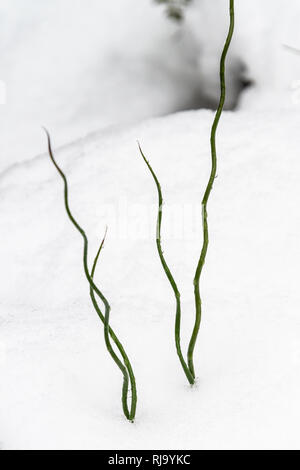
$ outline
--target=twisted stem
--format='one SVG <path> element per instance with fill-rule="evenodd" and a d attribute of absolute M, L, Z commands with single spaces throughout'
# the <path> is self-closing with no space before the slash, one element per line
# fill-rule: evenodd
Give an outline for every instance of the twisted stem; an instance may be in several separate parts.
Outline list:
<path fill-rule="evenodd" d="M 200 278 L 203 267 L 204 266 L 209 243 L 208 226 L 208 219 L 207 206 L 209 197 L 213 186 L 214 180 L 216 176 L 217 166 L 216 134 L 221 115 L 224 107 L 226 96 L 226 90 L 225 67 L 227 54 L 230 46 L 234 31 L 234 22 L 235 18 L 234 9 L 234 0 L 229 0 L 230 23 L 229 30 L 223 50 L 220 63 L 220 86 L 221 90 L 220 99 L 216 114 L 213 122 L 210 141 L 211 145 L 211 171 L 208 183 L 202 202 L 202 215 L 203 237 L 203 243 L 202 248 L 193 283 L 194 285 L 194 292 L 196 312 L 195 322 L 188 350 L 188 361 L 189 369 L 193 377 L 195 378 L 194 362 L 193 357 L 194 350 L 200 326 L 202 312 L 200 290 Z"/>
<path fill-rule="evenodd" d="M 108 349 L 110 343 L 108 333 L 116 345 L 122 357 L 126 368 L 115 354 L 113 358 L 122 372 L 124 380 L 123 381 L 122 398 L 123 410 L 126 417 L 131 421 L 133 421 L 136 413 L 137 398 L 137 394 L 135 378 L 131 364 L 127 355 L 123 347 L 111 327 L 108 324 L 108 332 L 107 329 L 107 323 L 105 318 L 100 309 L 95 296 L 93 288 L 90 285 L 90 296 L 94 307 L 101 320 L 105 325 L 105 341 Z M 107 228 L 105 235 L 102 241 L 94 261 L 91 272 L 91 278 L 94 279 L 94 275 L 100 253 L 103 247 L 107 232 Z M 128 373 L 131 386 L 131 408 L 129 412 L 128 408 L 128 394 L 129 388 Z"/>
<path fill-rule="evenodd" d="M 122 372 L 123 376 L 122 401 L 123 410 L 124 414 L 128 420 L 133 421 L 135 416 L 137 398 L 135 382 L 134 376 L 130 362 L 121 343 L 120 342 L 109 325 L 110 307 L 109 303 L 104 295 L 94 283 L 93 278 L 99 256 L 103 246 L 105 237 L 102 242 L 96 256 L 91 273 L 89 273 L 88 262 L 88 239 L 86 234 L 73 216 L 69 206 L 68 187 L 68 183 L 65 175 L 55 160 L 52 149 L 51 141 L 49 133 L 45 128 L 48 142 L 48 150 L 51 161 L 62 178 L 64 185 L 64 199 L 65 209 L 70 220 L 82 237 L 84 242 L 83 253 L 83 263 L 85 275 L 90 285 L 91 297 L 94 307 L 98 314 L 100 319 L 104 325 L 104 333 L 106 346 L 112 358 Z M 131 410 L 129 411 L 127 403 L 128 395 L 128 373 L 131 380 L 132 391 Z M 113 350 L 110 340 L 110 335 L 123 357 L 124 364 L 120 360 Z M 103 315 L 95 299 L 94 291 L 103 303 L 105 308 L 105 315 Z"/>
<path fill-rule="evenodd" d="M 193 385 L 194 383 L 194 378 L 191 373 L 185 360 L 184 360 L 181 348 L 180 332 L 181 324 L 181 306 L 180 293 L 163 254 L 161 243 L 161 231 L 162 215 L 163 199 L 161 187 L 157 177 L 152 168 L 149 162 L 145 156 L 143 152 L 139 143 L 138 144 L 141 155 L 147 166 L 155 182 L 157 188 L 158 196 L 158 213 L 157 218 L 156 241 L 157 249 L 161 263 L 175 295 L 176 303 L 175 330 L 175 341 L 177 354 L 178 356 L 184 372 L 190 384 Z"/>

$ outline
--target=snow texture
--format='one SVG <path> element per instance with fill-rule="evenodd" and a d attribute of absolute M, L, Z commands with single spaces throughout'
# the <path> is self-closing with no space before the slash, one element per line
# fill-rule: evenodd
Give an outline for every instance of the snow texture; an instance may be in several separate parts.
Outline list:
<path fill-rule="evenodd" d="M 128 424 L 121 414 L 121 377 L 104 347 L 102 326 L 93 310 L 82 268 L 82 241 L 67 219 L 63 207 L 63 186 L 46 154 L 19 165 L 1 175 L 1 343 L 2 347 L 1 416 L 1 438 L 4 448 L 95 448 L 99 449 L 174 448 L 288 448 L 299 445 L 299 401 L 300 325 L 298 312 L 300 264 L 299 233 L 299 113 L 282 112 L 280 118 L 272 113 L 225 113 L 218 135 L 219 169 L 209 206 L 210 246 L 202 282 L 203 320 L 196 356 L 198 384 L 193 390 L 187 384 L 176 356 L 174 342 L 174 297 L 160 265 L 155 246 L 155 210 L 157 198 L 153 182 L 138 152 L 135 140 L 139 139 L 161 181 L 165 197 L 163 243 L 166 257 L 181 288 L 183 301 L 183 345 L 190 335 L 194 314 L 192 279 L 201 244 L 201 199 L 210 168 L 209 133 L 213 115 L 210 111 L 189 112 L 152 120 L 120 132 L 100 132 L 57 151 L 55 155 L 69 177 L 71 207 L 90 238 L 90 256 L 91 260 L 108 223 L 109 231 L 96 278 L 112 305 L 111 323 L 121 338 L 133 363 L 138 385 L 138 411 L 135 425 Z"/>
<path fill-rule="evenodd" d="M 210 244 L 202 281 L 203 319 L 195 356 L 197 387 L 189 387 L 179 364 L 174 345 L 175 299 L 158 259 L 155 243 L 157 197 L 155 185 L 138 151 L 137 139 L 160 179 L 164 193 L 163 250 L 183 296 L 182 340 L 185 351 L 194 321 L 193 278 L 202 242 L 201 201 L 210 171 L 210 131 L 214 112 L 196 108 L 216 105 L 219 96 L 218 63 L 228 24 L 228 0 L 194 0 L 181 26 L 166 20 L 162 9 L 148 0 L 116 0 L 112 1 L 84 0 L 2 0 L 0 7 L 0 156 L 0 260 L 0 449 L 279 449 L 299 448 L 300 337 L 299 304 L 300 251 L 299 242 L 300 55 L 299 0 L 265 0 L 236 0 L 236 32 L 228 60 L 227 74 L 228 108 L 238 105 L 235 112 L 225 111 L 217 134 L 218 174 L 209 203 Z M 111 322 L 132 361 L 138 385 L 138 413 L 134 425 L 127 423 L 121 411 L 121 376 L 105 349 L 102 326 L 92 306 L 82 264 L 82 241 L 64 212 L 62 182 L 48 158 L 42 124 L 51 132 L 56 157 L 69 178 L 71 208 L 90 238 L 90 265 L 108 224 L 108 234 L 95 279 L 112 304 Z M 241 93 L 243 82 L 252 81 L 254 85 Z"/>

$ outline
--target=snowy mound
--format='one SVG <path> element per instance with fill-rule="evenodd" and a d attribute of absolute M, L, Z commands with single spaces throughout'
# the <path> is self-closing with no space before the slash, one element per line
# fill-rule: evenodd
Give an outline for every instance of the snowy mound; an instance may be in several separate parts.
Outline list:
<path fill-rule="evenodd" d="M 1 334 L 0 341 L 1 381 L 0 388 L 1 418 L 0 439 L 3 448 L 248 448 L 281 448 L 297 446 L 300 413 L 299 400 L 300 326 L 298 310 L 299 302 L 300 252 L 299 245 L 300 115 L 291 111 L 277 115 L 270 113 L 224 113 L 218 135 L 218 174 L 209 204 L 210 245 L 202 281 L 203 319 L 195 360 L 199 385 L 192 391 L 187 385 L 176 355 L 173 335 L 175 314 L 173 294 L 162 270 L 155 248 L 156 189 L 137 148 L 138 140 L 160 179 L 164 195 L 163 243 L 165 255 L 181 290 L 183 303 L 182 338 L 185 347 L 190 334 L 194 317 L 192 280 L 201 244 L 201 200 L 210 169 L 209 136 L 213 115 L 209 110 L 179 114 L 146 122 L 136 127 L 99 133 L 56 151 L 56 157 L 69 179 L 71 208 L 90 238 L 90 263 L 108 224 L 107 240 L 95 278 L 112 305 L 111 323 L 127 350 L 136 374 L 139 400 L 136 424 L 130 426 L 121 415 L 121 377 L 104 347 L 103 328 L 92 307 L 82 267 L 82 240 L 64 214 L 62 183 L 46 154 L 9 168 L 0 175 L 1 251 Z"/>

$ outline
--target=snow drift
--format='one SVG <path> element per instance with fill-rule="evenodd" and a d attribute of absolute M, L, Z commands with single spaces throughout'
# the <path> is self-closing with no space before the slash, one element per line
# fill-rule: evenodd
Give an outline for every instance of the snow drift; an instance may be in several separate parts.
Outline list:
<path fill-rule="evenodd" d="M 1 246 L 1 380 L 0 388 L 2 448 L 95 448 L 99 449 L 176 448 L 291 448 L 298 445 L 300 415 L 299 400 L 300 325 L 298 312 L 300 264 L 299 233 L 299 113 L 283 112 L 279 116 L 272 113 L 225 113 L 218 133 L 218 175 L 209 205 L 210 247 L 202 283 L 203 319 L 195 360 L 198 374 L 198 387 L 192 390 L 186 385 L 184 376 L 178 365 L 173 337 L 174 319 L 173 296 L 158 259 L 155 247 L 155 227 L 156 191 L 135 144 L 138 138 L 160 179 L 165 197 L 163 243 L 166 257 L 182 291 L 183 309 L 183 345 L 190 334 L 194 313 L 192 280 L 201 244 L 201 199 L 210 168 L 209 134 L 213 116 L 209 110 L 179 114 L 149 121 L 123 130 L 99 132 L 56 151 L 56 156 L 69 178 L 71 207 L 91 239 L 90 255 L 91 261 L 108 223 L 109 231 L 96 279 L 112 304 L 111 323 L 122 339 L 135 368 L 139 398 L 136 424 L 130 426 L 122 416 L 120 400 L 121 378 L 105 349 L 102 327 L 90 303 L 88 286 L 82 271 L 82 242 L 64 214 L 62 185 L 46 154 L 23 163 L 3 173 L 0 180 Z M 47 146 L 41 133 L 41 146 Z"/>

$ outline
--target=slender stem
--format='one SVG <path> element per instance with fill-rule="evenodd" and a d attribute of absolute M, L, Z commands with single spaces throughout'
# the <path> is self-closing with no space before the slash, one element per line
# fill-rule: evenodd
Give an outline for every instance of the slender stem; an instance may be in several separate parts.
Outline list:
<path fill-rule="evenodd" d="M 185 374 L 190 384 L 193 385 L 194 383 L 194 379 L 183 357 L 181 349 L 180 333 L 181 321 L 181 308 L 180 293 L 178 289 L 177 285 L 172 275 L 165 259 L 163 253 L 161 245 L 161 232 L 162 214 L 163 200 L 161 188 L 159 181 L 150 164 L 146 158 L 141 148 L 140 144 L 138 144 L 140 152 L 147 166 L 151 173 L 156 185 L 158 194 L 158 213 L 157 220 L 156 241 L 157 249 L 161 263 L 175 295 L 176 303 L 175 331 L 175 341 L 177 353 L 181 364 Z"/>
<path fill-rule="evenodd" d="M 126 368 L 116 355 L 114 359 L 118 365 L 122 372 L 124 377 L 123 385 L 122 400 L 124 413 L 127 418 L 131 421 L 133 421 L 135 416 L 137 401 L 137 395 L 135 377 L 128 357 L 122 345 L 115 334 L 110 325 L 108 329 L 109 334 L 113 340 L 117 347 L 123 359 Z M 90 296 L 94 307 L 98 315 L 103 323 L 105 323 L 105 318 L 102 313 L 96 300 L 93 288 L 90 286 Z M 91 278 L 94 279 L 94 275 L 100 253 L 103 247 L 106 236 L 107 230 L 106 228 L 106 232 L 96 256 L 93 265 L 91 272 Z M 127 404 L 128 398 L 128 388 L 129 390 L 128 373 L 129 375 L 132 395 L 131 400 L 131 408 L 129 413 Z M 108 339 L 106 334 L 105 338 L 106 344 Z"/>
<path fill-rule="evenodd" d="M 195 346 L 200 327 L 202 310 L 201 306 L 200 285 L 200 277 L 205 261 L 209 242 L 208 229 L 208 223 L 207 204 L 213 186 L 214 180 L 216 176 L 217 166 L 216 135 L 218 126 L 223 109 L 226 97 L 226 90 L 225 69 L 226 59 L 227 55 L 233 35 L 234 29 L 234 22 L 235 18 L 234 11 L 234 0 L 230 0 L 230 4 L 229 8 L 230 14 L 230 23 L 229 30 L 222 54 L 220 64 L 220 85 L 221 91 L 219 104 L 213 123 L 211 133 L 211 160 L 212 164 L 210 177 L 202 202 L 202 215 L 203 237 L 203 243 L 201 252 L 194 279 L 194 290 L 196 313 L 194 327 L 188 350 L 188 360 L 189 368 L 194 378 L 195 378 L 195 374 L 193 356 Z"/>
<path fill-rule="evenodd" d="M 66 211 L 69 218 L 72 223 L 81 235 L 84 241 L 83 260 L 84 271 L 87 279 L 90 285 L 90 289 L 97 294 L 103 303 L 105 308 L 105 315 L 103 315 L 98 306 L 94 296 L 92 298 L 93 304 L 101 320 L 104 324 L 104 333 L 106 346 L 112 358 L 120 369 L 123 375 L 123 381 L 122 402 L 124 414 L 128 420 L 133 421 L 135 416 L 136 405 L 135 382 L 134 382 L 131 412 L 129 412 L 127 404 L 128 386 L 128 374 L 125 366 L 116 355 L 111 345 L 109 335 L 110 334 L 121 353 L 123 352 L 122 358 L 126 356 L 126 361 L 130 365 L 129 361 L 121 344 L 109 326 L 110 305 L 104 295 L 95 284 L 92 277 L 89 272 L 88 263 L 88 239 L 85 232 L 74 218 L 69 207 L 68 192 L 68 183 L 65 175 L 55 160 L 53 154 L 50 136 L 47 130 L 45 129 L 48 141 L 48 149 L 49 155 L 53 164 L 63 180 L 64 186 L 64 202 Z M 103 246 L 104 240 L 103 240 L 96 256 L 93 268 L 93 275 L 95 270 L 100 252 Z M 131 365 L 130 370 L 133 376 Z"/>

